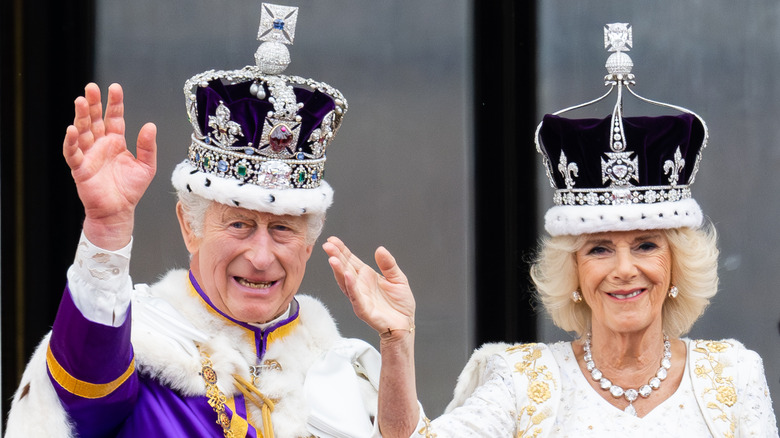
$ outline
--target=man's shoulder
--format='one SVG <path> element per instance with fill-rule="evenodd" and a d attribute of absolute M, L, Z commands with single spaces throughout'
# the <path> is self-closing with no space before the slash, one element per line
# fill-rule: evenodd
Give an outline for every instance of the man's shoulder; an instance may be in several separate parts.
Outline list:
<path fill-rule="evenodd" d="M 327 318 L 332 320 L 333 318 L 325 304 L 319 299 L 313 296 L 299 293 L 295 295 L 295 299 L 299 302 L 301 314 L 311 315 L 313 317 Z"/>
<path fill-rule="evenodd" d="M 337 323 L 331 314 L 326 305 L 317 298 L 309 295 L 301 294 L 296 294 L 295 297 L 299 304 L 299 319 L 301 327 L 305 329 L 305 333 L 315 339 L 318 344 L 330 346 L 334 342 L 342 338 L 337 327 Z"/>
<path fill-rule="evenodd" d="M 176 299 L 190 295 L 189 290 L 189 271 L 185 269 L 171 269 L 159 277 L 157 281 L 150 285 L 141 283 L 134 285 L 134 295 L 149 295 L 169 299 Z"/>

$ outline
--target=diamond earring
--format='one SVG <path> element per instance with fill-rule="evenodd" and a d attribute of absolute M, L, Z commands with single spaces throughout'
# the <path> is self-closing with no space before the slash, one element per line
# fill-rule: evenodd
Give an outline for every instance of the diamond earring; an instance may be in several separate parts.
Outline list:
<path fill-rule="evenodd" d="M 571 300 L 575 303 L 580 303 L 582 300 L 583 299 L 581 293 L 578 291 L 576 290 L 571 293 Z"/>
<path fill-rule="evenodd" d="M 678 296 L 679 292 L 678 288 L 676 286 L 672 286 L 669 291 L 667 295 L 671 298 L 675 298 Z"/>

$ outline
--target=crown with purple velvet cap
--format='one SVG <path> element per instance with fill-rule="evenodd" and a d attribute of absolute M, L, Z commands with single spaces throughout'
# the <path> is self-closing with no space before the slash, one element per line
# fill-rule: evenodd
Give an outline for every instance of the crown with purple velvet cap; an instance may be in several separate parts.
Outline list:
<path fill-rule="evenodd" d="M 594 100 L 546 115 L 537 128 L 535 137 L 537 149 L 542 156 L 548 178 L 555 191 L 554 204 L 545 215 L 545 228 L 550 235 L 575 235 L 607 231 L 623 231 L 643 229 L 662 229 L 700 226 L 704 220 L 701 209 L 691 195 L 690 186 L 694 181 L 708 137 L 707 127 L 703 119 L 693 112 L 681 107 L 644 98 L 634 92 L 635 76 L 630 72 L 634 64 L 626 53 L 632 46 L 631 25 L 624 23 L 607 24 L 604 29 L 605 47 L 612 52 L 606 63 L 605 85 L 610 87 L 607 93 Z M 623 88 L 642 101 L 674 110 L 679 114 L 648 117 L 623 117 Z M 616 90 L 617 98 L 612 114 L 604 119 L 572 119 L 558 116 L 565 112 L 591 105 L 605 98 Z"/>
<path fill-rule="evenodd" d="M 323 179 L 327 148 L 337 132 L 347 108 L 347 102 L 339 91 L 324 83 L 300 77 L 281 74 L 290 62 L 290 55 L 285 44 L 293 44 L 298 8 L 263 3 L 258 38 L 262 42 L 254 55 L 256 64 L 232 71 L 210 70 L 191 77 L 184 85 L 187 112 L 193 128 L 188 156 L 173 172 L 172 181 L 177 190 L 187 190 L 217 202 L 275 214 L 301 215 L 307 213 L 324 213 L 332 202 L 333 190 Z"/>

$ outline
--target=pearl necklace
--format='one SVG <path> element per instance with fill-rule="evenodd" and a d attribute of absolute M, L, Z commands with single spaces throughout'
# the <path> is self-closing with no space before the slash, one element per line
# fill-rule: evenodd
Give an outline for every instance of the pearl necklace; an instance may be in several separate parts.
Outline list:
<path fill-rule="evenodd" d="M 664 352 L 661 361 L 661 365 L 655 376 L 650 379 L 648 383 L 637 389 L 629 389 L 625 390 L 621 387 L 613 384 L 610 380 L 603 376 L 603 373 L 596 367 L 592 357 L 591 348 L 591 334 L 588 332 L 583 348 L 585 352 L 584 358 L 587 368 L 590 373 L 593 380 L 599 383 L 601 388 L 608 391 L 616 398 L 625 397 L 629 404 L 624 410 L 624 412 L 637 416 L 633 403 L 640 394 L 644 398 L 649 397 L 653 390 L 657 390 L 668 375 L 668 371 L 671 367 L 671 343 L 666 335 L 664 335 Z"/>

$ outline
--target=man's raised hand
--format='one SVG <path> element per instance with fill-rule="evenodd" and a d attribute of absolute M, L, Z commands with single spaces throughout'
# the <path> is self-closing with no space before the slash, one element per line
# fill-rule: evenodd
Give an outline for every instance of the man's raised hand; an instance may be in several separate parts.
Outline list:
<path fill-rule="evenodd" d="M 133 228 L 135 208 L 151 182 L 156 171 L 156 126 L 151 123 L 144 124 L 139 133 L 136 147 L 137 159 L 127 148 L 125 137 L 125 125 L 122 87 L 115 83 L 109 87 L 105 116 L 102 109 L 100 89 L 95 83 L 86 85 L 84 95 L 74 100 L 75 114 L 73 125 L 67 128 L 63 146 L 63 153 L 77 187 L 78 194 L 85 209 L 84 231 L 87 238 L 96 245 L 107 250 L 118 249 L 129 243 Z"/>

